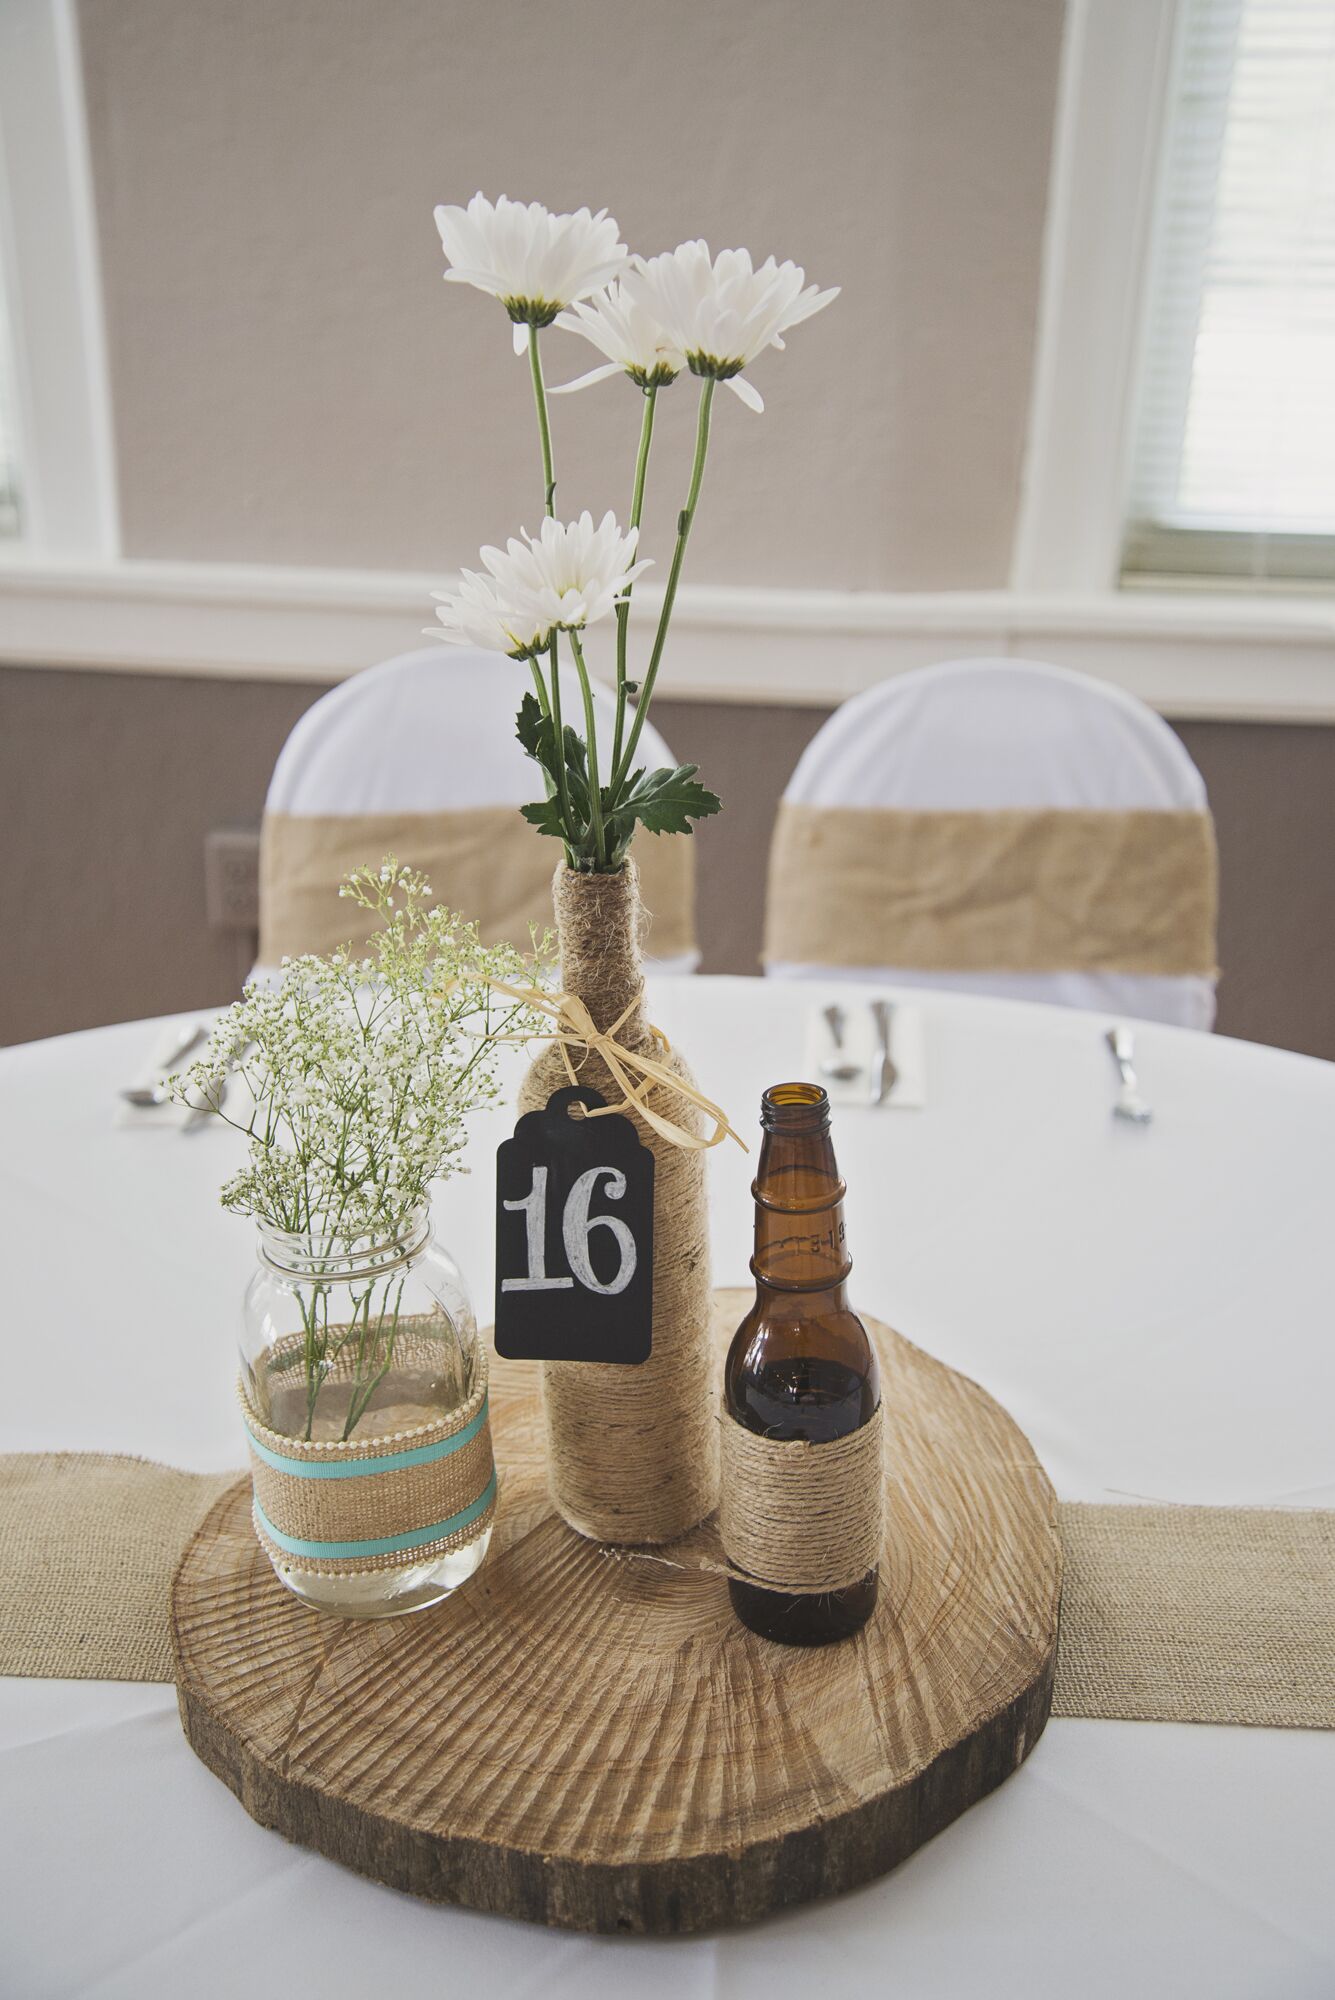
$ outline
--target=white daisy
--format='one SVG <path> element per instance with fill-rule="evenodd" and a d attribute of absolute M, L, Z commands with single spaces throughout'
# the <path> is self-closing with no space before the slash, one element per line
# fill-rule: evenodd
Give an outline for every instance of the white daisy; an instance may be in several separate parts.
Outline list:
<path fill-rule="evenodd" d="M 502 196 L 494 204 L 478 192 L 466 207 L 440 205 L 433 212 L 448 263 L 446 280 L 470 284 L 501 300 L 516 326 L 516 349 L 524 347 L 523 326 L 549 326 L 563 309 L 613 281 L 627 267 L 629 252 L 619 239 L 618 224 L 602 209 L 594 216 L 586 206 L 571 214 L 554 215 L 541 204 L 516 202 Z"/>
<path fill-rule="evenodd" d="M 633 560 L 638 540 L 637 528 L 623 534 L 610 510 L 596 528 L 587 510 L 574 522 L 566 525 L 548 517 L 537 538 L 521 530 L 521 539 L 510 538 L 505 550 L 485 546 L 480 553 L 487 575 L 464 570 L 460 586 L 452 592 L 435 593 L 440 630 L 434 634 L 454 643 L 474 645 L 528 658 L 546 649 L 556 631 L 580 629 L 608 615 L 651 562 Z"/>
<path fill-rule="evenodd" d="M 437 627 L 426 628 L 426 635 L 452 643 L 502 652 L 516 659 L 528 658 L 542 650 L 546 642 L 546 629 L 540 620 L 504 600 L 493 578 L 464 568 L 459 586 L 451 592 L 435 592 Z"/>
<path fill-rule="evenodd" d="M 780 266 L 772 257 L 756 269 L 747 250 L 725 250 L 712 260 L 707 242 L 695 240 L 651 259 L 636 258 L 621 287 L 661 327 L 666 341 L 684 353 L 691 372 L 723 381 L 752 409 L 763 410 L 763 401 L 751 385 L 736 378 L 766 347 L 784 347 L 782 333 L 828 305 L 838 294 L 838 288 L 822 291 L 813 286 L 804 289 L 805 271 L 787 260 Z"/>
<path fill-rule="evenodd" d="M 573 391 L 624 371 L 641 389 L 669 385 L 687 365 L 684 353 L 674 346 L 643 303 L 620 280 L 585 303 L 577 303 L 559 315 L 556 325 L 583 336 L 608 357 L 608 362 L 573 381 L 561 385 L 551 393 Z"/>

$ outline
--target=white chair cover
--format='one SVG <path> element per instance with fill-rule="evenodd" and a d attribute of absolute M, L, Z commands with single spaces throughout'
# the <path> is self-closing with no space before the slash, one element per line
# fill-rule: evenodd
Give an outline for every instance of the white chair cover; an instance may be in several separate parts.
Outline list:
<path fill-rule="evenodd" d="M 930 812 L 985 812 L 1012 809 L 1208 812 L 1204 782 L 1180 740 L 1164 721 L 1132 696 L 1071 670 L 1015 659 L 969 659 L 913 671 L 848 700 L 825 724 L 803 754 L 784 794 L 784 803 L 829 808 L 874 808 Z M 845 966 L 774 961 L 765 966 L 769 976 L 810 979 L 851 978 L 1042 1001 L 1208 1029 L 1215 1018 L 1215 981 L 1212 977 L 1099 971 L 926 971 L 910 966 Z M 782 894 L 782 882 L 771 881 L 770 902 Z"/>
<path fill-rule="evenodd" d="M 297 722 L 279 755 L 266 799 L 265 821 L 369 815 L 458 814 L 489 808 L 514 807 L 514 838 L 523 843 L 526 865 L 531 841 L 537 876 L 547 882 L 560 857 L 560 844 L 523 823 L 517 807 L 542 797 L 543 777 L 516 740 L 515 721 L 522 697 L 534 684 L 527 666 L 499 655 L 435 644 L 360 672 L 327 693 Z M 634 849 L 641 868 L 692 871 L 694 853 L 689 839 L 640 833 Z M 602 759 L 610 752 L 615 718 L 614 694 L 595 682 L 593 699 Z M 692 973 L 700 962 L 691 920 L 689 948 L 646 961 L 661 971 Z M 580 686 L 572 668 L 561 676 L 563 719 L 584 730 Z M 645 723 L 635 762 L 676 764 L 652 723 Z M 550 897 L 542 889 L 531 918 L 541 925 L 551 923 Z M 452 903 L 450 884 L 432 872 L 432 888 L 443 902 Z M 491 911 L 464 908 L 487 932 Z M 273 960 L 280 952 L 266 950 L 262 908 L 261 951 Z M 646 855 L 646 849 L 669 847 L 671 854 Z M 337 893 L 337 870 L 331 872 L 330 895 Z"/>

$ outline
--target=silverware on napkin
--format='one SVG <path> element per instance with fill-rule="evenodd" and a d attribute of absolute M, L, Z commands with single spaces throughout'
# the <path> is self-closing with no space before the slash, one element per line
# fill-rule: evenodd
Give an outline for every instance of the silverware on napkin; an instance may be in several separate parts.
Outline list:
<path fill-rule="evenodd" d="M 1114 1116 L 1134 1124 L 1145 1125 L 1152 1121 L 1152 1109 L 1141 1094 L 1134 1065 L 1134 1038 L 1130 1029 L 1123 1026 L 1115 1026 L 1107 1032 L 1106 1039 L 1117 1067 L 1120 1079 L 1120 1087 L 1113 1109 Z"/>
<path fill-rule="evenodd" d="M 170 1048 L 159 1064 L 159 1081 L 151 1085 L 126 1087 L 119 1092 L 123 1100 L 137 1108 L 152 1108 L 164 1106 L 170 1101 L 170 1093 L 160 1079 L 178 1070 L 185 1057 L 208 1038 L 209 1030 L 205 1024 L 196 1021 Z"/>
<path fill-rule="evenodd" d="M 885 1102 L 897 1081 L 898 1071 L 891 1053 L 891 1025 L 893 1010 L 891 1004 L 882 998 L 871 1002 L 870 1010 L 876 1035 L 876 1053 L 872 1061 L 870 1102 L 872 1106 L 878 1106 Z"/>

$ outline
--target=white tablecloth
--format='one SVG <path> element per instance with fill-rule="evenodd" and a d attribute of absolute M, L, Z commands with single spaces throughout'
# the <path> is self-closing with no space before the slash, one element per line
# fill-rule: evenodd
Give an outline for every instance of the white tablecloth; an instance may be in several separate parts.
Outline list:
<path fill-rule="evenodd" d="M 1022 1994 L 1029 2000 L 1335 1995 L 1335 1735 L 1056 1720 L 1018 1774 L 894 1874 L 862 1890 L 743 1931 L 684 1941 L 587 1939 L 413 1902 L 303 1853 L 256 1826 L 184 1745 L 170 1688 L 0 1680 L 0 1994 L 37 1996 L 432 1993 L 526 1996 L 737 1996 Z M 1335 1505 L 1335 1236 L 1331 1224 L 1335 1065 L 1148 1025 L 1138 1032 L 1141 1078 L 1157 1114 L 1147 1131 L 1114 1123 L 1105 1021 L 1053 1010 L 913 994 L 926 1013 L 927 1105 L 921 1110 L 837 1113 L 857 1301 L 992 1390 L 1029 1434 L 1063 1498 Z M 0 1185 L 5 1283 L 0 1449 L 121 1449 L 204 1470 L 241 1463 L 231 1392 L 236 1309 L 253 1253 L 250 1226 L 221 1212 L 215 1192 L 236 1151 L 228 1134 L 128 1131 L 113 1124 L 114 1087 L 140 1070 L 154 1030 L 138 1023 L 0 1052 Z M 689 1054 L 703 1087 L 751 1132 L 762 1087 L 800 1071 L 811 989 L 706 978 L 658 983 L 653 1016 Z M 440 1192 L 436 1219 L 489 1317 L 491 1150 L 505 1125 L 501 1114 L 479 1121 L 471 1175 Z M 752 1163 L 728 1146 L 711 1160 L 716 1280 L 746 1282 Z"/>

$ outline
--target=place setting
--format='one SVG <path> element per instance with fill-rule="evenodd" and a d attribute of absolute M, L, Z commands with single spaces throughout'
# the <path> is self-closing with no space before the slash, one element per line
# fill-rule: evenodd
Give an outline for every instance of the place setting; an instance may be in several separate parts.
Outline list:
<path fill-rule="evenodd" d="M 879 995 L 864 1004 L 850 1004 L 845 996 L 816 1005 L 808 1019 L 804 1063 L 805 1072 L 819 1078 L 833 1103 L 876 1110 L 884 1108 L 921 1108 L 926 1101 L 926 1087 L 923 1016 L 920 1009 Z"/>

